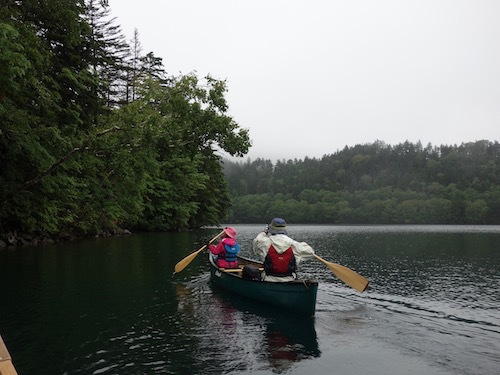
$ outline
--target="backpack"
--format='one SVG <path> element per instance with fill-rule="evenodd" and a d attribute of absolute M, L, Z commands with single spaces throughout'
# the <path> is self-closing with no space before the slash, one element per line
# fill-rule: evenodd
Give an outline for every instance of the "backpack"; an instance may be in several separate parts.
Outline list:
<path fill-rule="evenodd" d="M 255 280 L 261 280 L 261 273 L 258 268 L 252 265 L 245 265 L 242 271 L 242 276 L 244 279 Z"/>

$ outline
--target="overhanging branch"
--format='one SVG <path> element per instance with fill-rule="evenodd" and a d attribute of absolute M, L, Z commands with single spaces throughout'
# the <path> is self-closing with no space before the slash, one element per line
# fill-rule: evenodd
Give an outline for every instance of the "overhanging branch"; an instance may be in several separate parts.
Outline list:
<path fill-rule="evenodd" d="M 55 162 L 48 168 L 42 172 L 32 179 L 27 181 L 14 191 L 10 193 L 8 193 L 4 202 L 5 203 L 12 197 L 21 192 L 26 190 L 30 187 L 38 183 L 56 170 L 73 155 L 78 152 L 86 149 L 92 140 L 105 135 L 111 132 L 116 131 L 121 129 L 115 125 L 114 127 L 107 129 L 95 134 L 94 136 L 90 136 L 83 142 L 81 146 L 73 149 L 59 159 Z"/>

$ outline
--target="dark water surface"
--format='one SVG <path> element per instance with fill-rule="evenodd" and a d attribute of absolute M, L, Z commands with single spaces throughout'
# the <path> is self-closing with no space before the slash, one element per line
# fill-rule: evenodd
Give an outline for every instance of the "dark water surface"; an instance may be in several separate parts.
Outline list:
<path fill-rule="evenodd" d="M 268 309 L 212 288 L 205 253 L 200 254 L 182 273 L 172 275 L 174 265 L 185 256 L 199 249 L 218 229 L 176 234 L 144 234 L 118 238 L 100 239 L 42 247 L 0 250 L 0 333 L 7 345 L 20 375 L 121 374 L 458 374 L 500 374 L 500 226 L 292 226 L 288 230 L 295 239 L 309 242 L 321 257 L 355 270 L 370 280 L 370 290 L 361 294 L 344 285 L 318 260 L 301 263 L 301 274 L 315 277 L 320 281 L 316 317 L 312 319 L 290 316 L 283 312 Z M 251 240 L 263 226 L 236 225 L 245 256 L 250 254 Z"/>

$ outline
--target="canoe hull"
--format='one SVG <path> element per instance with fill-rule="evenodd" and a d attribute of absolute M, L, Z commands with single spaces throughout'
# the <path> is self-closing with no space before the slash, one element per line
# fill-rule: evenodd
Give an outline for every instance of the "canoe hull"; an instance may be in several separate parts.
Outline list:
<path fill-rule="evenodd" d="M 211 268 L 211 282 L 216 286 L 232 293 L 238 295 L 278 308 L 288 313 L 293 313 L 310 316 L 314 316 L 315 311 L 318 283 L 316 280 L 298 280 L 290 282 L 268 282 L 257 280 L 253 280 L 242 278 L 240 273 L 226 272 L 217 268 L 211 257 L 209 257 Z M 240 256 L 239 261 L 240 265 L 249 264 L 262 267 L 262 264 Z"/>

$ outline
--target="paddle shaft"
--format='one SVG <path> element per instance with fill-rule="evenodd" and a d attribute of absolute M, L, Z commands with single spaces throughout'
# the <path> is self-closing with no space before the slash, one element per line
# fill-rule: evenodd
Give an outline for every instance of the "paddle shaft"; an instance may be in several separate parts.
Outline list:
<path fill-rule="evenodd" d="M 232 269 L 228 268 L 219 268 L 220 271 L 225 272 L 231 273 L 242 272 L 243 270 L 243 268 L 236 268 Z M 263 271 L 265 269 L 263 268 L 258 268 L 259 271 Z"/>
<path fill-rule="evenodd" d="M 175 270 L 174 274 L 180 272 L 191 263 L 194 258 L 202 251 L 208 246 L 205 244 L 198 250 L 192 253 L 184 258 L 176 264 L 174 270 Z M 224 231 L 222 231 L 214 237 L 208 242 L 211 243 L 214 241 L 224 233 Z"/>

